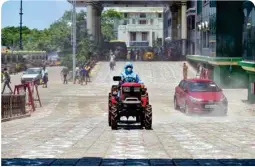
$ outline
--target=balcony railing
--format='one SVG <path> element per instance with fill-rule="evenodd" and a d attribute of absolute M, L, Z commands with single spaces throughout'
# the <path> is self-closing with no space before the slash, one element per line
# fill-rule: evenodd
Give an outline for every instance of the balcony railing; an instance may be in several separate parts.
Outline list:
<path fill-rule="evenodd" d="M 148 47 L 149 46 L 149 42 L 147 41 L 130 41 L 129 44 L 130 47 Z"/>

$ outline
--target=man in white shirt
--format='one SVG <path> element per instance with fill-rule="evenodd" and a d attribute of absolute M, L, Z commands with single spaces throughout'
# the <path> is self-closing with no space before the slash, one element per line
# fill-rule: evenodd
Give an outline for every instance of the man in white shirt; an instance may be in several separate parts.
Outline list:
<path fill-rule="evenodd" d="M 114 68 L 115 64 L 115 56 L 116 55 L 112 54 L 110 56 L 110 66 L 113 66 Z"/>
<path fill-rule="evenodd" d="M 43 87 L 45 87 L 47 88 L 48 76 L 48 72 L 45 66 L 44 65 L 42 72 L 43 84 L 44 82 Z"/>

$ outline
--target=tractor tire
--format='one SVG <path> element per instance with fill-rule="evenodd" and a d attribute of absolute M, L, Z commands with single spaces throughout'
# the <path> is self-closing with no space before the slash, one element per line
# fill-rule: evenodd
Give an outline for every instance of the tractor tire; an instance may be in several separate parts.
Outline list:
<path fill-rule="evenodd" d="M 152 109 L 151 105 L 146 105 L 144 113 L 144 125 L 146 130 L 148 130 L 152 129 Z"/>
<path fill-rule="evenodd" d="M 108 112 L 112 111 L 111 110 L 111 93 L 109 93 L 108 100 Z"/>
<path fill-rule="evenodd" d="M 108 111 L 108 125 L 111 126 L 111 111 Z"/>
<path fill-rule="evenodd" d="M 147 92 L 146 94 L 147 100 L 147 104 L 145 105 L 149 105 L 149 96 Z"/>
<path fill-rule="evenodd" d="M 111 110 L 111 115 L 110 113 L 111 117 L 111 126 L 112 130 L 117 130 L 118 115 L 117 106 L 116 105 L 112 105 Z"/>

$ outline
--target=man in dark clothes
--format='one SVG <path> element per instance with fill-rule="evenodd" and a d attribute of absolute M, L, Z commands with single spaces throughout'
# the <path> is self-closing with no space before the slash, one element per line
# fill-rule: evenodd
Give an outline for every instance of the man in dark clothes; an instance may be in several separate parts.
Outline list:
<path fill-rule="evenodd" d="M 3 85 L 2 95 L 4 93 L 6 85 L 10 90 L 12 94 L 13 92 L 10 85 L 11 81 L 10 75 L 9 74 L 6 67 L 5 69 L 4 67 L 4 87 Z"/>
<path fill-rule="evenodd" d="M 68 83 L 67 80 L 67 75 L 69 71 L 67 67 L 64 67 L 61 72 L 62 72 L 64 78 L 64 82 L 62 83 L 67 84 Z"/>

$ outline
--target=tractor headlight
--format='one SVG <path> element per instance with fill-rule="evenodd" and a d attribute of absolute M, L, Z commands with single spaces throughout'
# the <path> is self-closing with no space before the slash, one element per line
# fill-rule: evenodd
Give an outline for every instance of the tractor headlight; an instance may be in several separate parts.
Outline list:
<path fill-rule="evenodd" d="M 130 92 L 130 87 L 123 87 L 123 92 Z"/>
<path fill-rule="evenodd" d="M 138 87 L 134 87 L 134 92 L 140 92 L 140 89 L 142 88 Z"/>

